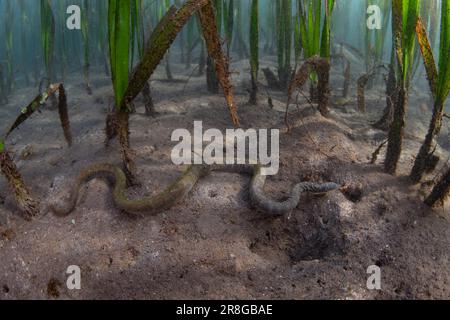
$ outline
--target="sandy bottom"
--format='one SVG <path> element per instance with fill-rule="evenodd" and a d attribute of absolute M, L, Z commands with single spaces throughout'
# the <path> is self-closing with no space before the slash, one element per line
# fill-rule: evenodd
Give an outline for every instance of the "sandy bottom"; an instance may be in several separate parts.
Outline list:
<path fill-rule="evenodd" d="M 0 176 L 0 299 L 116 299 L 237 299 L 379 299 L 450 298 L 450 219 L 448 207 L 432 210 L 421 203 L 429 189 L 427 185 L 411 186 L 406 178 L 427 126 L 428 119 L 420 120 L 428 103 L 428 92 L 411 92 L 408 131 L 398 177 L 383 174 L 382 167 L 383 152 L 375 165 L 369 164 L 372 153 L 387 135 L 370 127 L 370 123 L 378 119 L 384 106 L 383 89 L 368 92 L 368 114 L 358 114 L 354 102 L 345 107 L 333 107 L 331 119 L 324 119 L 306 103 L 291 107 L 293 132 L 286 135 L 283 121 L 286 96 L 280 92 L 271 92 L 275 107 L 270 109 L 264 89 L 258 106 L 248 106 L 248 60 L 233 64 L 233 80 L 243 128 L 277 128 L 282 130 L 280 151 L 281 159 L 280 173 L 268 180 L 267 193 L 278 199 L 285 197 L 294 183 L 301 181 L 333 181 L 351 186 L 354 191 L 350 196 L 337 191 L 322 197 L 305 196 L 291 215 L 280 218 L 265 218 L 248 205 L 248 177 L 235 174 L 215 173 L 202 180 L 185 202 L 157 216 L 131 216 L 115 210 L 107 183 L 97 179 L 90 182 L 74 213 L 65 219 L 45 213 L 28 223 L 17 212 L 4 178 Z M 44 203 L 55 196 L 60 188 L 70 184 L 83 167 L 96 162 L 120 163 L 117 142 L 105 149 L 103 129 L 106 112 L 112 100 L 110 80 L 99 71 L 93 78 L 94 93 L 90 97 L 84 92 L 81 78 L 73 76 L 66 83 L 74 143 L 72 149 L 66 147 L 59 124 L 57 112 L 47 110 L 35 115 L 10 137 L 8 146 L 27 183 Z M 192 77 L 189 81 L 165 82 L 163 70 L 158 70 L 152 83 L 153 95 L 159 114 L 151 118 L 145 117 L 142 101 L 136 103 L 137 113 L 131 116 L 131 143 L 136 152 L 141 187 L 129 191 L 132 196 L 150 195 L 161 190 L 178 176 L 182 168 L 172 165 L 169 155 L 174 144 L 170 140 L 172 130 L 179 128 L 192 129 L 194 120 L 202 120 L 205 128 L 232 128 L 223 96 L 207 94 L 204 78 Z M 20 89 L 0 111 L 1 129 L 5 129 L 36 93 L 36 88 Z M 371 265 L 380 265 L 382 273 L 382 291 L 371 291 L 366 288 L 367 268 Z M 69 265 L 79 265 L 82 273 L 82 290 L 69 291 L 66 286 L 66 271 Z M 333 75 L 333 100 L 337 99 L 342 81 L 336 69 Z M 186 80 L 192 71 L 173 65 L 177 79 Z M 440 146 L 448 148 L 448 132 L 444 130 Z M 444 148 L 438 148 L 443 165 L 448 155 Z M 273 65 L 269 58 L 263 65 Z"/>

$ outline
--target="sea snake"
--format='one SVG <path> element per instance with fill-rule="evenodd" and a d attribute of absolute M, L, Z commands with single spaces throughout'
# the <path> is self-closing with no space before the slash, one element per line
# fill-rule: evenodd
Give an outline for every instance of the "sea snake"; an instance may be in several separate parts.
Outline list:
<path fill-rule="evenodd" d="M 140 199 L 128 199 L 125 193 L 127 186 L 125 173 L 117 166 L 109 164 L 95 164 L 82 171 L 72 186 L 68 199 L 62 204 L 51 203 L 49 207 L 56 216 L 66 216 L 73 212 L 77 203 L 81 187 L 93 178 L 100 177 L 106 178 L 112 182 L 113 188 L 113 201 L 118 208 L 128 213 L 135 214 L 157 214 L 170 208 L 185 199 L 200 179 L 214 171 L 252 175 L 249 191 L 251 204 L 258 211 L 271 216 L 280 216 L 290 212 L 299 205 L 301 193 L 312 193 L 323 194 L 340 188 L 341 186 L 333 182 L 325 183 L 301 182 L 294 186 L 287 200 L 280 202 L 271 199 L 265 195 L 264 190 L 266 176 L 261 174 L 262 167 L 258 165 L 192 165 L 187 168 L 178 179 L 157 195 Z"/>

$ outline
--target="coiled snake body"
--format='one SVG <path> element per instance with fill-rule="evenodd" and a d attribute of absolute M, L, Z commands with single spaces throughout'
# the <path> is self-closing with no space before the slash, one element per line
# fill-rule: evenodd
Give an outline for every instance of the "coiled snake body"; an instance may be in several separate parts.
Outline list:
<path fill-rule="evenodd" d="M 192 165 L 188 167 L 178 179 L 159 194 L 147 198 L 132 200 L 127 198 L 125 192 L 127 188 L 127 182 L 125 174 L 119 167 L 109 164 L 95 164 L 84 170 L 77 178 L 71 189 L 67 203 L 61 206 L 54 203 L 50 204 L 50 209 L 58 216 L 65 216 L 71 213 L 75 209 L 81 187 L 90 180 L 96 177 L 106 177 L 113 181 L 113 199 L 116 206 L 123 211 L 134 214 L 156 214 L 168 209 L 183 200 L 193 188 L 200 179 L 213 171 L 247 174 L 252 176 L 249 191 L 251 203 L 255 209 L 271 216 L 279 216 L 288 213 L 297 207 L 302 193 L 326 193 L 333 190 L 339 189 L 340 185 L 333 183 L 326 183 L 322 184 L 310 182 L 304 182 L 296 184 L 287 200 L 281 202 L 275 201 L 267 197 L 264 192 L 264 188 L 267 177 L 261 174 L 261 166 L 257 165 Z"/>

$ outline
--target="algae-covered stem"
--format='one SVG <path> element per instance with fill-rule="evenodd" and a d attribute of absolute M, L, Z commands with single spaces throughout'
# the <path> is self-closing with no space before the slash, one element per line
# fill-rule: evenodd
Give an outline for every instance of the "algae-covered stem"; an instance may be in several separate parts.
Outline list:
<path fill-rule="evenodd" d="M 206 0 L 204 5 L 200 8 L 199 13 L 203 34 L 206 41 L 208 51 L 210 55 L 214 60 L 215 64 L 216 75 L 223 90 L 226 101 L 229 108 L 232 121 L 235 126 L 239 126 L 240 123 L 237 112 L 237 107 L 235 103 L 231 82 L 229 70 L 229 62 L 228 60 L 222 51 L 221 44 L 215 20 L 215 16 L 213 6 L 211 0 Z"/>
<path fill-rule="evenodd" d="M 25 183 L 17 167 L 5 146 L 5 141 L 13 131 L 19 127 L 23 123 L 34 113 L 40 109 L 44 104 L 46 100 L 53 96 L 59 90 L 59 114 L 65 138 L 70 147 L 72 139 L 68 114 L 67 109 L 67 101 L 64 88 L 62 84 L 54 84 L 49 86 L 46 92 L 40 94 L 25 108 L 21 112 L 15 121 L 10 127 L 6 133 L 3 139 L 0 139 L 0 168 L 1 172 L 6 178 L 10 187 L 13 192 L 15 200 L 19 208 L 24 213 L 24 218 L 28 220 L 37 215 L 39 211 L 39 201 L 33 197 L 30 190 Z"/>
<path fill-rule="evenodd" d="M 54 79 L 54 71 L 53 67 L 54 61 L 55 30 L 55 20 L 52 8 L 49 0 L 41 0 L 41 34 L 43 50 L 43 54 L 44 62 L 47 74 L 47 78 L 50 79 L 50 84 Z"/>
<path fill-rule="evenodd" d="M 200 20 L 202 29 L 209 53 L 214 59 L 217 76 L 223 89 L 227 104 L 230 110 L 232 120 L 234 125 L 239 126 L 239 120 L 237 114 L 237 110 L 232 90 L 228 68 L 228 62 L 222 51 L 220 40 L 215 22 L 215 14 L 211 0 L 189 0 L 178 10 L 174 7 L 170 8 L 153 32 L 148 42 L 144 56 L 132 73 L 128 86 L 124 95 L 124 101 L 133 101 L 143 88 L 147 80 L 149 79 L 180 31 L 194 13 L 199 12 Z"/>
<path fill-rule="evenodd" d="M 58 106 L 61 123 L 65 139 L 70 147 L 72 140 L 69 118 L 67 108 L 67 100 L 63 84 L 53 84 L 48 87 L 46 91 L 35 97 L 26 107 L 22 109 L 19 115 L 12 125 L 8 129 L 3 139 L 0 139 L 0 165 L 1 173 L 5 176 L 12 191 L 17 204 L 19 208 L 24 214 L 24 218 L 28 220 L 39 213 L 39 201 L 33 197 L 30 190 L 26 185 L 18 169 L 5 145 L 5 141 L 13 131 L 30 118 L 30 116 L 42 108 L 47 100 L 55 97 L 55 93 L 59 91 L 59 102 Z"/>
<path fill-rule="evenodd" d="M 82 16 L 82 36 L 84 48 L 84 56 L 83 75 L 84 73 L 86 91 L 88 95 L 92 95 L 92 90 L 90 84 L 90 32 L 89 15 L 90 9 L 89 0 L 84 0 L 83 3 L 84 12 Z"/>
<path fill-rule="evenodd" d="M 291 37 L 292 33 L 292 0 L 276 0 L 276 22 L 277 44 L 278 75 L 280 86 L 284 89 L 288 87 L 291 76 L 291 57 L 292 41 Z"/>
<path fill-rule="evenodd" d="M 259 62 L 259 9 L 258 11 L 259 1 L 257 0 L 252 0 L 251 9 L 250 35 L 250 56 L 251 78 L 251 90 L 250 95 L 249 104 L 253 105 L 257 105 L 258 82 Z"/>
<path fill-rule="evenodd" d="M 448 196 L 450 192 L 450 169 L 448 169 L 448 171 L 443 175 L 441 179 L 434 188 L 430 195 L 425 199 L 425 203 L 430 206 L 434 206 L 436 203 L 440 202 L 444 202 L 444 201 Z"/>
<path fill-rule="evenodd" d="M 217 94 L 219 93 L 219 81 L 218 81 L 215 68 L 214 57 L 210 56 L 212 55 L 208 53 L 206 69 L 206 74 L 207 88 L 210 93 Z M 222 26 L 222 21 L 223 5 L 222 0 L 213 0 L 213 7 L 215 15 L 215 23 L 217 30 L 218 35 L 221 36 Z"/>
<path fill-rule="evenodd" d="M 129 179 L 133 182 L 134 164 L 132 151 L 129 142 L 129 120 L 130 104 L 144 88 L 146 83 L 153 73 L 181 30 L 194 13 L 198 12 L 203 33 L 209 54 L 214 60 L 216 73 L 223 90 L 230 112 L 233 124 L 239 126 L 239 120 L 232 90 L 228 65 L 228 61 L 222 51 L 220 40 L 217 29 L 214 10 L 211 0 L 189 0 L 178 10 L 173 5 L 167 12 L 153 32 L 148 42 L 145 53 L 140 62 L 132 72 L 130 79 L 128 79 L 128 69 L 130 38 L 130 3 L 126 0 L 109 0 L 109 30 L 110 56 L 113 82 L 116 99 L 117 132 L 119 139 L 124 167 Z"/>
<path fill-rule="evenodd" d="M 14 17 L 14 13 L 12 0 L 8 0 L 6 3 L 5 13 L 6 13 L 4 20 L 5 40 L 4 38 L 6 69 L 6 94 L 11 94 L 14 88 L 14 84 L 15 80 L 13 66 L 13 49 L 14 41 L 13 37 Z"/>
<path fill-rule="evenodd" d="M 357 81 L 357 96 L 358 108 L 359 112 L 364 113 L 366 112 L 365 93 L 366 86 L 367 86 L 370 80 L 374 78 L 377 74 L 376 71 L 381 68 L 383 68 L 387 69 L 384 65 L 380 65 L 374 67 L 366 73 L 360 77 Z"/>
<path fill-rule="evenodd" d="M 394 103 L 396 98 L 397 90 L 396 84 L 395 63 L 395 48 L 392 48 L 391 53 L 391 58 L 390 63 L 388 67 L 388 72 L 386 84 L 386 106 L 383 112 L 383 114 L 380 120 L 376 122 L 373 126 L 378 129 L 385 131 L 388 131 L 393 120 L 393 115 Z"/>
<path fill-rule="evenodd" d="M 232 41 L 233 41 L 234 20 L 235 10 L 235 0 L 225 0 L 224 3 L 223 17 L 224 21 L 224 30 L 226 38 L 227 50 L 227 57 L 230 58 Z"/>
<path fill-rule="evenodd" d="M 397 60 L 397 70 L 396 74 L 397 82 L 397 95 L 394 104 L 393 121 L 388 136 L 388 144 L 385 162 L 385 171 L 390 174 L 395 174 L 401 154 L 406 120 L 406 113 L 408 101 L 408 91 L 410 83 L 410 78 L 412 69 L 411 64 L 415 39 L 415 30 L 420 9 L 420 0 L 412 0 L 406 3 L 401 0 L 393 0 L 392 5 L 393 19 L 392 17 L 393 40 L 396 52 Z"/>
<path fill-rule="evenodd" d="M 328 116 L 328 95 L 329 67 L 329 59 L 322 58 L 317 55 L 315 55 L 306 60 L 299 69 L 296 74 L 289 87 L 288 92 L 288 97 L 286 105 L 285 118 L 285 122 L 288 133 L 291 130 L 289 122 L 289 109 L 293 93 L 298 89 L 302 87 L 307 81 L 311 74 L 314 72 L 318 75 L 318 87 L 322 93 L 323 90 L 322 98 L 319 101 L 319 110 L 323 116 Z"/>
<path fill-rule="evenodd" d="M 439 62 L 438 67 L 435 62 L 432 49 L 424 25 L 419 17 L 416 29 L 417 37 L 421 50 L 428 79 L 433 96 L 434 102 L 433 114 L 431 120 L 427 134 L 423 143 L 417 156 L 412 170 L 410 176 L 411 180 L 416 183 L 420 182 L 431 160 L 434 155 L 433 146 L 435 139 L 439 134 L 441 130 L 443 121 L 445 103 L 449 94 L 450 84 L 450 63 L 448 60 L 448 53 L 450 49 L 450 5 L 447 0 L 442 3 L 441 26 L 441 37 L 439 45 Z"/>
<path fill-rule="evenodd" d="M 2 173 L 6 178 L 11 189 L 14 193 L 15 199 L 17 204 L 20 209 L 24 214 L 24 219 L 29 220 L 35 216 L 39 213 L 39 202 L 32 196 L 30 191 L 26 185 L 18 169 L 14 163 L 10 155 L 7 151 L 4 150 L 0 152 L 0 168 Z"/>

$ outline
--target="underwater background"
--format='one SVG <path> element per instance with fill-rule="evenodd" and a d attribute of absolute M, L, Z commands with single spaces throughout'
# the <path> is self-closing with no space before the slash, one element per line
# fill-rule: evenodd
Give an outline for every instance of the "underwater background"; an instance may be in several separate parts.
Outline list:
<path fill-rule="evenodd" d="M 19 87 L 28 84 L 32 79 L 35 84 L 45 73 L 44 53 L 46 31 L 53 30 L 54 43 L 52 49 L 55 79 L 62 80 L 66 75 L 83 71 L 83 67 L 88 61 L 91 68 L 103 68 L 108 48 L 108 27 L 107 16 L 108 0 L 74 1 L 44 1 L 22 0 L 17 1 L 1 0 L 0 7 L 2 22 L 0 39 L 4 45 L 0 53 L 2 64 L 2 81 L 9 81 L 13 78 L 14 85 Z M 336 2 L 332 17 L 331 40 L 334 47 L 344 42 L 356 50 L 367 60 L 376 59 L 388 63 L 392 44 L 390 22 L 391 8 L 390 1 L 368 1 L 346 0 Z M 234 1 L 219 1 L 215 4 L 220 7 L 220 26 L 222 38 L 226 41 L 232 54 L 242 54 L 243 49 L 248 55 L 249 45 L 250 17 L 251 1 Z M 259 23 L 260 33 L 259 46 L 262 54 L 276 54 L 278 33 L 276 11 L 277 1 L 259 0 Z M 147 37 L 171 4 L 181 5 L 182 1 L 144 0 L 138 2 L 139 26 Z M 196 20 L 192 19 L 177 38 L 173 50 L 184 60 L 190 55 L 193 63 L 198 57 L 199 46 L 198 42 L 199 30 Z M 433 39 L 438 40 L 440 11 L 440 1 L 422 1 L 423 19 L 427 21 L 427 26 L 433 33 Z M 286 4 L 291 15 L 290 29 L 292 38 L 291 49 L 297 48 L 297 57 L 300 53 L 299 32 L 300 19 L 298 8 L 302 1 L 289 0 Z M 369 30 L 366 26 L 368 16 L 366 12 L 369 5 L 377 5 L 382 9 L 382 30 Z M 70 5 L 77 5 L 81 9 L 83 30 L 69 30 L 66 25 L 69 15 L 65 12 Z M 50 10 L 50 19 L 46 20 L 45 10 Z M 233 15 L 229 14 L 228 6 L 234 7 Z M 435 48 L 439 47 L 439 41 L 432 41 Z M 306 0 L 305 6 L 309 5 Z"/>
<path fill-rule="evenodd" d="M 450 223 L 448 197 L 450 186 L 450 131 L 447 99 L 450 88 L 450 1 L 441 0 L 0 0 L 0 262 L 0 299 L 445 299 L 450 297 Z M 241 172 L 202 172 L 172 164 L 172 133 L 177 129 L 193 130 L 194 121 L 202 121 L 204 129 L 275 129 L 280 131 L 280 173 L 263 181 L 262 198 L 282 212 L 276 215 L 259 203 L 252 203 L 252 187 L 259 176 Z M 300 181 L 334 187 L 320 194 L 301 192 L 293 209 L 285 208 Z M 71 290 L 65 286 L 68 266 L 78 265 L 82 273 L 82 290 Z M 382 290 L 369 290 L 366 286 L 368 266 L 382 268 Z"/>

